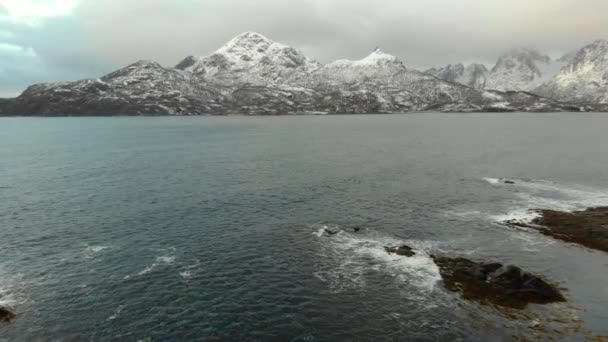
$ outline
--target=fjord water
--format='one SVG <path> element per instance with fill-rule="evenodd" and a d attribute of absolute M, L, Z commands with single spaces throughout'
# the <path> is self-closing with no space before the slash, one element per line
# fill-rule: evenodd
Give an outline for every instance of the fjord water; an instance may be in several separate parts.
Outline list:
<path fill-rule="evenodd" d="M 275 340 L 290 341 L 387 340 L 498 340 L 540 334 L 531 328 L 531 321 L 558 320 L 575 322 L 581 335 L 608 335 L 608 255 L 532 233 L 501 226 L 496 221 L 528 215 L 527 208 L 572 208 L 608 204 L 608 114 L 412 114 L 380 116 L 25 118 L 0 118 L 0 302 L 17 310 L 17 320 L 0 326 L 0 340 Z M 427 255 L 431 253 L 513 263 L 563 286 L 568 303 L 531 307 L 523 312 L 507 313 L 492 307 L 464 301 L 440 287 L 438 270 Z M 419 253 L 411 259 L 386 254 L 382 246 L 407 242 Z M 345 231 L 333 237 L 322 234 L 324 224 L 340 225 Z M 516 180 L 514 186 L 499 183 L 501 176 Z"/>

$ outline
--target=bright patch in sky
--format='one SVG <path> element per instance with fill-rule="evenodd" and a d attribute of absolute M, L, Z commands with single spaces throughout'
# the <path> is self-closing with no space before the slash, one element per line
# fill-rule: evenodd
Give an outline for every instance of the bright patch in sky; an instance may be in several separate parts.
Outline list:
<path fill-rule="evenodd" d="M 30 48 L 25 48 L 20 46 L 8 43 L 0 43 L 0 57 L 4 55 L 24 55 L 29 57 L 33 57 L 37 56 L 33 48 L 29 47 Z"/>
<path fill-rule="evenodd" d="M 66 15 L 70 14 L 73 9 L 76 5 L 78 0 L 0 0 L 0 7 L 4 7 L 12 20 L 25 23 L 34 23 L 38 20 L 44 18 Z"/>

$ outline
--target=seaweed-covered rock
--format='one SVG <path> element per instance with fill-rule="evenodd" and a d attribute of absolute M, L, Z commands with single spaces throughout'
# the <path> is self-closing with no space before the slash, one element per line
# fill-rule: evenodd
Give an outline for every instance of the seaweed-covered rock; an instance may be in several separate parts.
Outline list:
<path fill-rule="evenodd" d="M 568 212 L 549 210 L 539 210 L 540 216 L 531 222 L 536 226 L 530 226 L 544 234 L 561 240 L 580 244 L 590 248 L 608 252 L 608 207 L 594 207 L 582 211 Z"/>
<path fill-rule="evenodd" d="M 464 298 L 470 300 L 474 300 L 484 303 L 492 303 L 500 306 L 523 309 L 530 303 L 544 304 L 555 302 L 562 302 L 567 301 L 557 288 L 547 282 L 540 277 L 524 271 L 516 266 L 497 263 L 480 263 L 464 258 L 455 258 L 432 256 L 433 260 L 438 266 L 446 288 L 453 291 L 461 291 Z"/>

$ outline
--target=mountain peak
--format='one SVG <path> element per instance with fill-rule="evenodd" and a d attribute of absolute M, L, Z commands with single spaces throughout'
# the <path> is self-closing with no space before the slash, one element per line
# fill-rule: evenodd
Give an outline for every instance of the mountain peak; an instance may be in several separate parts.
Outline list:
<path fill-rule="evenodd" d="M 209 79 L 224 79 L 232 82 L 241 81 L 258 84 L 281 82 L 288 78 L 299 77 L 304 73 L 318 68 L 319 64 L 315 61 L 306 57 L 302 52 L 289 46 L 276 42 L 257 32 L 248 31 L 236 36 L 209 56 L 201 57 L 189 56 L 179 63 L 176 68 L 194 73 Z"/>
<path fill-rule="evenodd" d="M 508 60 L 531 61 L 539 61 L 545 63 L 550 63 L 552 58 L 537 51 L 537 50 L 525 47 L 519 47 L 521 48 L 516 48 L 509 50 L 502 54 L 499 58 L 499 62 L 502 60 Z"/>
<path fill-rule="evenodd" d="M 220 48 L 220 50 L 225 49 L 237 48 L 238 47 L 253 48 L 258 47 L 263 48 L 267 48 L 271 45 L 276 43 L 262 34 L 255 32 L 249 31 L 241 34 L 235 37 L 228 42 L 224 47 Z"/>
<path fill-rule="evenodd" d="M 384 52 L 378 47 L 376 47 L 371 54 L 364 58 L 356 62 L 359 64 L 377 64 L 385 62 L 397 62 L 398 58 L 395 56 Z"/>

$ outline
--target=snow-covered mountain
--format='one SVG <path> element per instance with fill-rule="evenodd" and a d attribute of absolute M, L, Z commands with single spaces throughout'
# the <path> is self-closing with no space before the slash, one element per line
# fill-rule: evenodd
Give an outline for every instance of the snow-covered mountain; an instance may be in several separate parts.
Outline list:
<path fill-rule="evenodd" d="M 554 61 L 548 56 L 531 49 L 523 48 L 511 50 L 500 56 L 497 62 L 488 75 L 488 79 L 485 88 L 505 91 L 509 90 L 520 91 L 529 91 L 536 88 L 556 75 L 565 63 L 564 61 Z"/>
<path fill-rule="evenodd" d="M 445 67 L 439 68 L 432 68 L 425 71 L 426 73 L 447 81 L 458 83 L 471 87 L 480 89 L 484 89 L 488 78 L 488 69 L 483 64 L 473 63 L 465 67 L 461 62 L 457 64 L 450 64 Z"/>
<path fill-rule="evenodd" d="M 273 41 L 258 33 L 252 32 L 246 32 L 236 37 L 209 56 L 199 57 L 189 56 L 178 64 L 175 68 L 191 72 L 204 79 L 233 83 L 242 82 L 246 83 L 259 84 L 284 83 L 290 80 L 301 78 L 320 67 L 319 63 L 306 57 L 300 50 Z"/>
<path fill-rule="evenodd" d="M 294 48 L 275 42 L 257 33 L 247 32 L 236 37 L 210 56 L 186 58 L 175 67 L 164 67 L 155 62 L 140 61 L 97 79 L 32 85 L 17 98 L 0 101 L 0 115 L 120 115 L 153 114 L 210 115 L 248 114 L 341 113 L 400 113 L 414 111 L 486 112 L 491 111 L 573 111 L 598 109 L 590 105 L 582 107 L 520 92 L 485 91 L 438 78 L 407 67 L 396 57 L 377 49 L 360 61 L 340 60 L 322 66 Z"/>
<path fill-rule="evenodd" d="M 596 40 L 596 41 L 584 47 L 575 54 L 567 65 L 561 69 L 559 73 L 550 80 L 533 91 L 546 96 L 573 101 L 577 101 L 593 103 L 608 103 L 608 40 Z"/>

